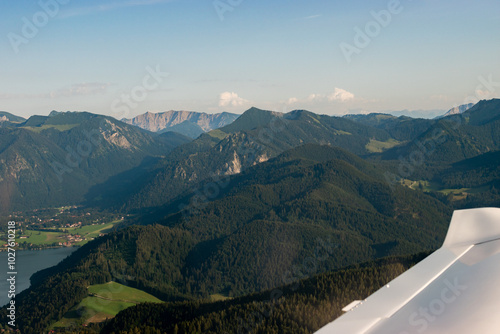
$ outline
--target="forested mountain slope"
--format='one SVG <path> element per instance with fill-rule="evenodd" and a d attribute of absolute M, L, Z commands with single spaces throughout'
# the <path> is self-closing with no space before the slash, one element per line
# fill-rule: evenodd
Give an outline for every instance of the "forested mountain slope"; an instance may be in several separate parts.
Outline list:
<path fill-rule="evenodd" d="M 113 176 L 138 166 L 148 157 L 164 156 L 181 143 L 186 143 L 188 139 L 163 138 L 118 121 L 112 118 L 88 113 L 60 113 L 54 112 L 49 116 L 34 116 L 24 122 L 11 127 L 0 128 L 0 177 L 1 211 L 6 212 L 80 203 L 84 201 L 84 197 L 91 187 L 107 180 Z"/>
<path fill-rule="evenodd" d="M 167 203 L 197 183 L 215 176 L 235 175 L 252 166 L 263 162 L 287 150 L 309 143 L 337 146 L 356 154 L 366 154 L 370 152 L 366 146 L 373 140 L 384 142 L 392 138 L 386 131 L 361 124 L 347 119 L 314 114 L 307 111 L 295 111 L 285 114 L 253 108 L 247 111 L 230 125 L 210 132 L 201 136 L 194 141 L 177 149 L 168 157 L 147 182 L 137 187 L 141 189 L 121 208 L 126 210 L 156 207 Z"/>
<path fill-rule="evenodd" d="M 199 299 L 214 294 L 236 296 L 280 286 L 284 277 L 290 282 L 319 273 L 388 255 L 409 254 L 437 247 L 443 240 L 451 212 L 445 205 L 428 195 L 398 186 L 394 191 L 380 180 L 381 171 L 376 167 L 345 151 L 327 146 L 307 145 L 287 152 L 276 158 L 248 169 L 232 179 L 214 200 L 187 212 L 171 213 L 158 221 L 162 224 L 126 228 L 88 243 L 59 265 L 34 275 L 32 287 L 17 297 L 20 312 L 24 314 L 19 326 L 27 333 L 35 333 L 60 317 L 85 296 L 87 285 L 104 283 L 110 280 L 120 280 L 153 294 L 163 300 Z M 314 263 L 314 269 L 302 270 L 302 266 L 319 253 L 329 255 Z M 39 309 L 42 304 L 52 306 Z M 189 195 L 181 200 L 193 198 Z"/>

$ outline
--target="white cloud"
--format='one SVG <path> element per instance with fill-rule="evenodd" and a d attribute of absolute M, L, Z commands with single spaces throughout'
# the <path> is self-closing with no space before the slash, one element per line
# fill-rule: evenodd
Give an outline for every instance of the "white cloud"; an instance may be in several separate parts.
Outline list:
<path fill-rule="evenodd" d="M 323 99 L 325 97 L 321 94 L 313 94 L 315 93 L 308 95 L 307 101 L 315 101 Z"/>
<path fill-rule="evenodd" d="M 483 90 L 477 89 L 475 93 L 476 93 L 476 97 L 481 100 L 484 99 L 489 99 L 494 97 L 495 95 L 494 93 L 489 90 Z"/>
<path fill-rule="evenodd" d="M 232 92 L 225 92 L 220 94 L 219 106 L 222 107 L 231 106 L 235 107 L 244 105 L 244 104 L 250 102 L 240 97 L 236 93 Z"/>
<path fill-rule="evenodd" d="M 343 89 L 339 88 L 335 88 L 333 93 L 332 93 L 328 96 L 328 100 L 331 101 L 336 101 L 345 102 L 354 99 L 355 95 Z"/>
<path fill-rule="evenodd" d="M 354 99 L 354 94 L 347 91 L 339 88 L 335 88 L 333 93 L 327 94 L 315 93 L 311 93 L 308 97 L 304 99 L 300 99 L 293 97 L 288 99 L 287 104 L 292 104 L 301 103 L 309 105 L 314 105 L 323 104 L 326 102 L 346 102 Z"/>

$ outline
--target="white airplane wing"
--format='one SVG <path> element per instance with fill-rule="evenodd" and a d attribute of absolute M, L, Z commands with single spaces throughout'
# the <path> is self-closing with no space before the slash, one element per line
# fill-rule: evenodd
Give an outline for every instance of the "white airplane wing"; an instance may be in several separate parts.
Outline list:
<path fill-rule="evenodd" d="M 484 208 L 455 211 L 443 246 L 418 264 L 392 281 L 363 301 L 356 301 L 344 308 L 345 314 L 315 333 L 319 334 L 441 334 L 445 333 L 462 334 L 500 334 L 500 208 Z"/>

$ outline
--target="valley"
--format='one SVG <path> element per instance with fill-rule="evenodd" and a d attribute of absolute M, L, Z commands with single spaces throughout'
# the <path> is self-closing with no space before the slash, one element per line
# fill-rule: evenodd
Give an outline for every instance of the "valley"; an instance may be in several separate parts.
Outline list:
<path fill-rule="evenodd" d="M 36 250 L 50 248 L 81 246 L 97 237 L 105 234 L 109 232 L 116 226 L 124 221 L 125 217 L 117 213 L 102 212 L 73 205 L 59 208 L 43 208 L 32 211 L 17 212 L 9 216 L 16 221 L 17 228 L 16 239 L 16 248 L 22 250 Z M 5 230 L 0 229 L 0 238 L 6 238 Z M 1 245 L 0 251 L 4 250 L 7 245 Z"/>
<path fill-rule="evenodd" d="M 188 333 L 199 330 L 206 332 L 235 331 L 235 319 L 254 315 L 255 307 L 271 308 L 278 318 L 268 312 L 256 326 L 269 333 L 276 326 L 310 333 L 324 324 L 328 314 L 340 314 L 340 306 L 356 294 L 366 295 L 442 244 L 454 209 L 499 205 L 499 160 L 500 142 L 495 131 L 500 125 L 500 99 L 481 102 L 460 114 L 432 120 L 372 114 L 340 117 L 319 115 L 303 110 L 282 113 L 251 108 L 231 123 L 189 139 L 171 132 L 157 134 L 90 113 L 56 113 L 10 126 L 7 132 L 20 131 L 27 136 L 41 136 L 19 171 L 17 158 L 3 169 L 16 171 L 9 180 L 11 207 L 24 207 L 30 209 L 7 214 L 19 224 L 19 248 L 79 246 L 70 256 L 55 266 L 37 272 L 31 278 L 31 287 L 15 297 L 23 317 L 18 323 L 25 333 L 37 333 L 49 328 L 60 332 L 111 333 L 117 330 L 143 330 Z M 92 138 L 99 144 L 63 177 L 64 189 L 57 185 L 57 178 L 37 178 L 28 161 L 36 156 L 42 167 L 44 147 L 62 147 L 64 142 L 88 141 L 82 126 L 88 122 L 98 127 Z M 439 143 L 408 173 L 401 169 L 401 157 L 410 157 L 438 130 L 444 132 Z M 36 179 L 37 189 L 48 194 L 43 203 L 21 195 L 26 178 L 16 176 L 25 171 Z M 296 303 L 318 316 L 312 322 L 292 309 Z M 71 190 L 71 180 L 85 184 L 77 197 L 65 194 Z M 7 159 L 16 147 L 13 143 L 1 153 Z M 147 321 L 140 320 L 144 311 L 153 317 Z M 354 289 L 365 279 L 365 290 Z M 394 182 L 388 183 L 387 173 L 394 175 Z M 167 326 L 162 321 L 163 317 L 171 319 Z M 290 322 L 286 315 L 300 321 Z"/>
<path fill-rule="evenodd" d="M 109 223 L 93 224 L 84 227 L 80 225 L 71 227 L 65 227 L 61 232 L 47 232 L 43 229 L 37 230 L 32 230 L 28 229 L 24 230 L 22 235 L 16 240 L 19 249 L 34 249 L 49 248 L 66 247 L 81 246 L 92 240 L 109 232 L 116 225 L 122 221 L 114 221 Z"/>
<path fill-rule="evenodd" d="M 495 288 L 495 277 L 500 275 L 500 118 L 500 77 L 498 33 L 499 1 L 262 1 L 218 0 L 201 2 L 164 0 L 41 0 L 1 2 L 2 36 L 0 102 L 0 334 L 333 334 L 498 333 L 495 311 L 500 309 L 500 289 Z"/>

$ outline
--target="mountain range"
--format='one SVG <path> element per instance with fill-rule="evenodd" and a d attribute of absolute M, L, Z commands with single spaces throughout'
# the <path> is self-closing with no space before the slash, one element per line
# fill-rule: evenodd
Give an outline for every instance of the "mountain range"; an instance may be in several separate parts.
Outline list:
<path fill-rule="evenodd" d="M 223 319 L 229 310 L 244 314 L 259 302 L 255 294 L 290 289 L 288 284 L 319 275 L 332 275 L 343 282 L 354 282 L 353 275 L 362 275 L 366 287 L 375 289 L 384 284 L 381 274 L 382 262 L 370 262 L 375 268 L 359 271 L 359 264 L 368 261 L 384 261 L 437 248 L 443 241 L 453 208 L 499 205 L 500 99 L 479 102 L 463 113 L 432 120 L 376 114 L 333 117 L 300 110 L 284 113 L 251 108 L 231 123 L 199 135 L 195 140 L 174 132 L 153 133 L 108 117 L 86 113 L 53 113 L 0 127 L 1 182 L 4 210 L 25 210 L 57 205 L 79 204 L 130 215 L 117 230 L 86 244 L 57 266 L 35 274 L 30 288 L 15 298 L 23 317 L 18 323 L 23 333 L 40 333 L 62 318 L 70 318 L 88 295 L 87 286 L 114 281 L 142 289 L 168 304 L 138 306 L 84 333 L 112 333 L 111 329 L 130 330 L 141 327 L 143 311 L 154 316 L 149 324 L 151 334 L 167 330 L 180 333 L 203 332 L 196 326 L 210 326 L 206 319 Z M 318 296 L 303 295 L 280 313 L 296 316 L 289 308 L 303 308 L 325 315 L 310 305 L 317 305 Z M 334 295 L 354 294 L 350 285 L 331 286 L 331 279 L 314 278 L 323 282 L 315 288 L 327 295 L 330 288 L 338 292 Z M 399 259 L 389 271 L 392 275 L 407 268 L 409 261 Z M 322 324 L 301 323 L 299 331 L 309 333 Z M 174 314 L 171 328 L 161 322 L 163 312 Z M 214 296 L 233 299 L 220 304 L 204 303 Z M 266 323 L 261 332 L 271 333 L 276 322 Z M 199 315 L 192 318 L 182 318 L 186 308 Z M 298 328 L 291 319 L 274 319 Z"/>
<path fill-rule="evenodd" d="M 367 154 L 371 152 L 370 143 L 385 143 L 389 140 L 389 145 L 394 145 L 389 134 L 383 130 L 367 126 L 344 118 L 319 115 L 303 110 L 299 110 L 284 114 L 255 108 L 251 108 L 230 125 L 204 134 L 192 142 L 173 151 L 156 172 L 151 174 L 151 180 L 136 186 L 141 190 L 124 204 L 130 209 L 153 207 L 164 204 L 196 184 L 211 178 L 238 174 L 247 168 L 268 160 L 289 149 L 308 143 L 337 146 L 358 154 Z"/>
<path fill-rule="evenodd" d="M 194 140 L 173 132 L 157 134 L 124 123 L 109 117 L 85 113 L 53 113 L 49 116 L 33 116 L 26 120 L 9 116 L 12 121 L 0 128 L 1 144 L 0 158 L 2 162 L 0 182 L 3 212 L 68 203 L 73 204 L 92 202 L 102 206 L 111 206 L 127 211 L 161 206 L 206 180 L 238 174 L 248 168 L 268 160 L 292 148 L 309 143 L 340 147 L 360 156 L 383 164 L 388 171 L 399 178 L 420 179 L 432 179 L 441 166 L 467 159 L 499 149 L 498 129 L 500 125 L 498 110 L 499 99 L 480 102 L 462 114 L 449 116 L 436 120 L 410 118 L 405 116 L 397 117 L 385 114 L 353 115 L 338 117 L 319 115 L 303 110 L 297 110 L 285 114 L 252 108 L 230 124 L 203 134 Z M 414 167 L 409 161 L 416 153 L 421 158 Z M 402 160 L 410 170 L 401 174 Z"/>
<path fill-rule="evenodd" d="M 239 115 L 225 112 L 216 114 L 211 114 L 186 111 L 177 111 L 171 110 L 166 112 L 156 113 L 148 112 L 130 119 L 121 119 L 125 123 L 137 126 L 143 129 L 153 132 L 165 132 L 170 131 L 180 133 L 194 139 L 201 134 L 227 125 L 233 122 Z"/>
<path fill-rule="evenodd" d="M 415 140 L 400 146 L 389 149 L 382 154 L 384 160 L 395 160 L 401 157 L 408 160 L 413 156 L 418 155 L 418 159 L 423 161 L 418 165 L 423 165 L 437 163 L 451 163 L 477 156 L 481 154 L 500 149 L 500 116 L 499 111 L 500 99 L 495 99 L 487 101 L 481 101 L 463 113 L 452 115 L 433 121 L 430 127 L 423 132 L 419 134 Z M 417 167 L 414 172 L 418 173 Z"/>
<path fill-rule="evenodd" d="M 90 188 L 108 180 L 111 176 L 145 165 L 151 165 L 155 159 L 166 155 L 176 146 L 190 140 L 179 134 L 174 134 L 171 138 L 159 136 L 121 122 L 109 117 L 86 113 L 61 113 L 53 112 L 48 116 L 33 116 L 21 123 L 16 122 L 0 128 L 0 184 L 1 212 L 7 212 L 68 204 L 82 202 Z"/>
<path fill-rule="evenodd" d="M 88 243 L 56 267 L 35 274 L 32 279 L 33 287 L 17 296 L 17 301 L 23 308 L 23 328 L 30 334 L 29 327 L 35 332 L 47 324 L 35 319 L 59 318 L 74 305 L 84 299 L 87 285 L 106 283 L 111 280 L 123 280 L 166 301 L 197 299 L 219 294 L 232 297 L 274 288 L 283 284 L 284 277 L 291 281 L 307 277 L 308 271 L 319 273 L 390 255 L 410 254 L 437 247 L 444 238 L 451 209 L 431 196 L 400 186 L 394 192 L 383 180 L 381 169 L 344 150 L 315 144 L 308 144 L 288 151 L 266 162 L 249 168 L 229 181 L 211 201 L 198 206 L 192 202 L 196 192 L 175 200 L 162 210 L 163 217 L 157 215 L 157 224 L 148 223 L 148 219 L 139 219 L 144 226 L 131 226 Z M 318 252 L 329 255 L 313 261 L 314 268 L 300 269 L 306 259 L 316 259 Z M 194 210 L 180 211 L 176 203 L 187 203 Z M 40 314 L 39 304 L 42 300 L 51 305 Z"/>

